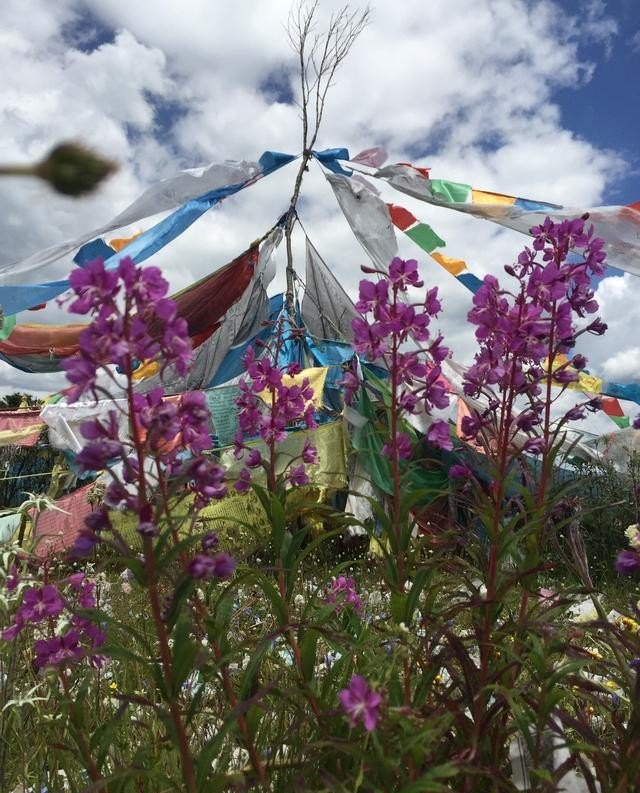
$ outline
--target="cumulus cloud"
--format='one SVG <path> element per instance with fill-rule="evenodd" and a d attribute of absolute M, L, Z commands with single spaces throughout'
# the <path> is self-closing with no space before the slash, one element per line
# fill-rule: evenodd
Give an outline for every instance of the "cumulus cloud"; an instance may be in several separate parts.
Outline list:
<path fill-rule="evenodd" d="M 3 160 L 38 158 L 56 140 L 80 138 L 122 163 L 119 173 L 96 196 L 79 202 L 51 195 L 44 185 L 6 180 L 0 193 L 0 255 L 8 262 L 105 222 L 135 198 L 146 186 L 178 169 L 224 159 L 255 159 L 265 149 L 298 152 L 301 145 L 299 110 L 291 98 L 299 98 L 296 60 L 285 33 L 290 0 L 238 0 L 230 5 L 197 0 L 158 0 L 150 7 L 124 0 L 63 0 L 55 4 L 33 0 L 28 16 L 21 0 L 6 0 L 0 7 L 0 67 L 6 76 L 0 107 L 0 152 Z M 500 191 L 580 207 L 602 203 L 608 183 L 624 165 L 620 156 L 575 135 L 563 122 L 553 92 L 585 84 L 596 66 L 584 60 L 581 41 L 610 45 L 618 31 L 598 0 L 588 3 L 578 17 L 568 18 L 552 0 L 476 0 L 470 19 L 468 0 L 440 0 L 436 2 L 378 0 L 369 23 L 338 73 L 330 95 L 318 147 L 347 146 L 352 153 L 378 142 L 386 144 L 392 160 L 431 166 L 433 175 Z M 176 290 L 222 265 L 270 227 L 288 205 L 295 173 L 294 164 L 222 204 L 156 257 Z M 382 186 L 382 198 L 404 204 L 447 240 L 447 254 L 466 259 L 477 274 L 496 272 L 513 259 L 525 240 L 513 232 L 421 203 Z M 365 254 L 352 237 L 321 171 L 314 163 L 305 179 L 299 215 L 319 251 L 351 292 L 355 292 Z M 471 295 L 399 234 L 401 253 L 420 258 L 427 281 L 440 285 L 446 307 L 440 323 L 459 360 L 469 362 L 474 348 L 472 331 L 464 322 Z M 627 277 L 600 285 L 604 318 L 613 327 L 637 280 Z M 3 390 L 51 391 L 60 386 L 61 378 L 34 378 L 3 366 L 0 374 Z M 614 356 L 625 351 L 604 339 L 606 353 L 595 353 L 592 361 L 615 368 Z M 23 321 L 66 321 L 53 305 L 41 314 L 21 317 Z M 343 2 L 326 0 L 321 5 L 319 29 Z M 67 259 L 46 273 L 51 279 L 65 275 L 72 264 Z M 297 237 L 295 251 L 302 256 L 302 236 Z"/>

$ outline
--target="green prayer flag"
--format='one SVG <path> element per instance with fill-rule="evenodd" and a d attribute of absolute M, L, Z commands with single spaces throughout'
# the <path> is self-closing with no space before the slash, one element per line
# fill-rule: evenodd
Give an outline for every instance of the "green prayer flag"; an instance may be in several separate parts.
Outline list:
<path fill-rule="evenodd" d="M 16 324 L 16 315 L 2 316 L 0 313 L 0 341 L 3 341 L 7 339 Z"/>
<path fill-rule="evenodd" d="M 430 184 L 435 198 L 441 201 L 449 203 L 466 203 L 470 194 L 472 189 L 471 185 L 444 180 L 436 179 L 432 179 Z"/>
<path fill-rule="evenodd" d="M 628 416 L 609 416 L 621 429 L 628 428 L 630 425 L 630 420 Z"/>
<path fill-rule="evenodd" d="M 405 231 L 406 235 L 410 238 L 424 250 L 430 254 L 435 248 L 445 246 L 446 243 L 433 231 L 431 227 L 424 223 L 421 223 Z"/>

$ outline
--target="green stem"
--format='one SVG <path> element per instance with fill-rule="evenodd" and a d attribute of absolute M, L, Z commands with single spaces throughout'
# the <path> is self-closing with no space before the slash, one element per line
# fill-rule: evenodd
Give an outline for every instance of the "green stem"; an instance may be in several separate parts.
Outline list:
<path fill-rule="evenodd" d="M 243 714 L 238 714 L 238 723 L 253 767 L 266 791 L 268 789 L 269 779 L 267 773 L 253 741 L 251 737 L 246 719 Z M 232 709 L 237 710 L 238 702 L 231 680 L 229 676 L 227 664 L 222 661 L 222 652 L 217 642 L 213 641 L 212 646 L 214 657 L 220 668 L 220 672 L 222 677 L 223 686 L 227 700 Z"/>
<path fill-rule="evenodd" d="M 89 744 L 86 737 L 79 718 L 77 709 L 69 687 L 69 684 L 64 672 L 60 671 L 58 677 L 66 697 L 72 721 L 75 727 L 77 744 L 90 777 L 93 782 L 98 782 L 103 778 L 98 769 L 92 756 Z"/>
<path fill-rule="evenodd" d="M 156 635 L 158 639 L 164 679 L 171 717 L 176 733 L 181 760 L 182 772 L 187 793 L 197 793 L 197 784 L 194 767 L 185 726 L 182 717 L 181 709 L 173 689 L 173 674 L 169 641 L 163 617 L 157 583 L 158 579 L 152 538 L 146 535 L 143 539 L 143 546 L 148 594 Z M 127 398 L 130 420 L 130 429 L 138 463 L 138 490 L 141 504 L 148 504 L 147 484 L 145 474 L 144 444 L 141 437 L 140 428 L 135 420 L 134 392 L 131 361 L 127 361 Z M 131 307 L 127 305 L 124 312 L 125 320 L 124 334 L 126 339 L 128 332 L 128 327 Z"/>
<path fill-rule="evenodd" d="M 392 526 L 396 542 L 397 552 L 397 591 L 402 594 L 404 590 L 405 572 L 405 551 L 402 541 L 402 527 L 400 518 L 401 502 L 401 484 L 397 435 L 399 423 L 398 406 L 398 341 L 397 336 L 394 332 L 392 339 L 391 360 L 390 372 L 391 376 L 390 436 L 393 491 L 392 502 Z M 398 299 L 398 288 L 394 283 L 393 290 L 393 307 L 396 307 Z"/>
<path fill-rule="evenodd" d="M 38 176 L 35 166 L 0 166 L 0 176 L 18 176 L 22 177 L 27 176 L 27 177 Z"/>

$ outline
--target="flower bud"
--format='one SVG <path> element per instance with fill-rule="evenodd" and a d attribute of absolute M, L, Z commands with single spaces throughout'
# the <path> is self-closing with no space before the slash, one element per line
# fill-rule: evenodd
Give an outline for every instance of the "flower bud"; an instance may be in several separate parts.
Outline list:
<path fill-rule="evenodd" d="M 44 160 L 37 164 L 34 170 L 35 175 L 48 182 L 57 192 L 74 197 L 91 192 L 107 177 L 118 168 L 115 164 L 95 154 L 90 150 L 80 145 L 73 143 L 63 143 L 54 148 Z"/>

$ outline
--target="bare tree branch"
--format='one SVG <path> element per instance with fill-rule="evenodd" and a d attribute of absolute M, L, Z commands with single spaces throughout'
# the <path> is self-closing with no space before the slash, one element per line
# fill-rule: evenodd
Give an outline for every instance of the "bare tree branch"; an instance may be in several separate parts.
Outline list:
<path fill-rule="evenodd" d="M 319 6 L 318 0 L 300 0 L 289 14 L 287 29 L 288 40 L 298 59 L 301 99 L 299 104 L 302 124 L 302 159 L 294 186 L 285 232 L 287 255 L 287 285 L 286 300 L 289 313 L 293 315 L 293 292 L 294 274 L 291 241 L 291 235 L 295 219 L 295 210 L 303 177 L 320 129 L 325 109 L 328 91 L 333 86 L 336 72 L 349 53 L 357 38 L 368 23 L 370 15 L 370 6 L 353 11 L 346 5 L 332 15 L 324 32 L 317 32 L 317 14 Z"/>

